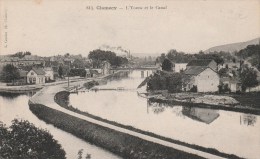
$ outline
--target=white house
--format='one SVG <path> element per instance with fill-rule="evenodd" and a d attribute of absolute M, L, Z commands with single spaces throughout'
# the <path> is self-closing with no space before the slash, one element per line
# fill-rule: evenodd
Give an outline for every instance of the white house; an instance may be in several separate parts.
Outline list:
<path fill-rule="evenodd" d="M 54 72 L 52 68 L 50 67 L 46 67 L 44 68 L 45 74 L 45 80 L 47 81 L 54 80 Z"/>
<path fill-rule="evenodd" d="M 183 71 L 186 70 L 186 67 L 188 63 L 175 63 L 173 68 L 174 72 L 180 72 L 182 69 Z"/>
<path fill-rule="evenodd" d="M 32 84 L 44 84 L 45 82 L 45 71 L 41 68 L 32 68 L 27 74 L 27 83 Z"/>
<path fill-rule="evenodd" d="M 212 68 L 208 67 L 202 67 L 198 66 L 196 67 L 191 67 L 187 69 L 184 73 L 185 74 L 184 83 L 183 89 L 187 91 L 191 90 L 192 88 L 197 87 L 197 91 L 200 92 L 214 92 L 218 91 L 218 87 L 220 83 L 220 78 L 217 72 L 215 72 Z"/>

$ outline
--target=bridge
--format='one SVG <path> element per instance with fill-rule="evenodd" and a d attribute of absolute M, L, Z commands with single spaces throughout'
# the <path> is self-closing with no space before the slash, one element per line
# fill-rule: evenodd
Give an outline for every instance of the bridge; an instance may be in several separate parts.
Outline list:
<path fill-rule="evenodd" d="M 153 65 L 152 65 L 150 66 L 140 66 L 132 67 L 118 68 L 111 68 L 111 70 L 157 70 L 161 67 Z"/>

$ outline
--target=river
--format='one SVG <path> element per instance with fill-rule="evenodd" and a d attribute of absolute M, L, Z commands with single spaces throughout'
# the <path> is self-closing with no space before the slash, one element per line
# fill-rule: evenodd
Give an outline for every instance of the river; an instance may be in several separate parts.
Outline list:
<path fill-rule="evenodd" d="M 110 80 L 105 84 L 97 87 L 100 91 L 92 91 L 70 95 L 70 104 L 74 107 L 100 117 L 126 125 L 129 125 L 139 129 L 152 132 L 157 134 L 163 136 L 188 143 L 216 149 L 223 152 L 247 158 L 259 158 L 260 154 L 260 116 L 256 115 L 242 113 L 229 111 L 198 108 L 190 107 L 186 107 L 179 105 L 170 105 L 158 103 L 152 103 L 143 98 L 138 96 L 136 88 L 144 79 L 147 75 L 151 74 L 151 71 L 144 71 L 144 74 L 137 70 L 129 73 L 128 77 Z M 114 88 L 116 90 L 110 90 Z"/>
<path fill-rule="evenodd" d="M 54 137 L 62 146 L 66 153 L 66 157 L 69 159 L 76 159 L 79 150 L 83 148 L 83 157 L 87 154 L 91 154 L 91 158 L 94 159 L 115 159 L 119 158 L 119 157 L 105 150 L 90 144 L 76 137 L 53 126 L 49 124 L 47 124 L 43 121 L 38 119 L 29 109 L 28 103 L 29 97 L 28 95 L 24 95 L 14 96 L 13 97 L 0 95 L 0 121 L 7 125 L 10 125 L 12 120 L 15 118 L 31 121 L 29 122 L 33 123 L 37 127 L 45 129 L 51 133 Z"/>

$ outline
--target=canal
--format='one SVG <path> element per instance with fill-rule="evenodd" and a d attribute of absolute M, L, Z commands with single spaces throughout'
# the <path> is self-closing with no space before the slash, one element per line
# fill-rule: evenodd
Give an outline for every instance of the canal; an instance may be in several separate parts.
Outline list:
<path fill-rule="evenodd" d="M 6 95 L 0 95 L 0 121 L 7 125 L 10 125 L 12 120 L 15 118 L 20 119 L 27 120 L 32 123 L 37 127 L 45 129 L 51 133 L 54 137 L 62 146 L 66 153 L 66 157 L 69 159 L 76 159 L 79 150 L 83 148 L 83 157 L 87 154 L 91 154 L 91 158 L 96 159 L 102 158 L 103 159 L 115 159 L 119 158 L 119 157 L 105 150 L 90 144 L 76 137 L 53 126 L 49 124 L 47 124 L 43 121 L 38 119 L 29 109 L 28 102 L 29 98 L 29 94 L 27 95 L 18 95 L 14 96 Z"/>
<path fill-rule="evenodd" d="M 188 143 L 216 149 L 229 154 L 234 154 L 241 157 L 250 158 L 259 158 L 260 154 L 260 116 L 256 115 L 220 110 L 216 110 L 190 107 L 186 107 L 179 105 L 170 105 L 159 103 L 151 103 L 146 99 L 138 96 L 136 89 L 146 76 L 152 73 L 151 71 L 146 71 L 142 72 L 137 70 L 129 73 L 127 77 L 121 78 L 116 78 L 107 82 L 106 84 L 97 86 L 98 90 L 74 94 L 70 94 L 70 104 L 74 107 L 100 117 L 126 125 L 128 125 L 163 136 Z"/>

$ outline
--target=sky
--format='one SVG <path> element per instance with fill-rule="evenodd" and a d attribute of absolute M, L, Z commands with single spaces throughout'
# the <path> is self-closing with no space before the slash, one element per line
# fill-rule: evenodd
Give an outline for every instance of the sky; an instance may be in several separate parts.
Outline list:
<path fill-rule="evenodd" d="M 108 45 L 112 47 L 116 47 L 120 46 L 124 49 L 129 50 L 133 53 L 165 53 L 171 49 L 174 49 L 188 53 L 193 53 L 219 45 L 250 40 L 255 38 L 260 37 L 260 0 L 172 0 L 159 0 L 153 1 L 143 0 L 139 1 L 135 0 L 127 1 L 120 0 L 114 1 L 94 0 L 96 1 L 80 0 L 71 1 L 67 0 L 0 0 L 1 14 L 1 41 L 0 54 L 11 54 L 20 51 L 29 51 L 33 54 L 44 56 L 48 56 L 69 53 L 86 55 L 91 51 L 98 48 L 103 45 Z M 96 6 L 109 7 L 117 7 L 117 10 L 98 10 Z M 140 7 L 144 9 L 130 9 L 131 6 Z M 167 9 L 156 9 L 156 6 L 163 7 Z M 94 10 L 89 10 L 88 7 L 93 7 Z"/>

